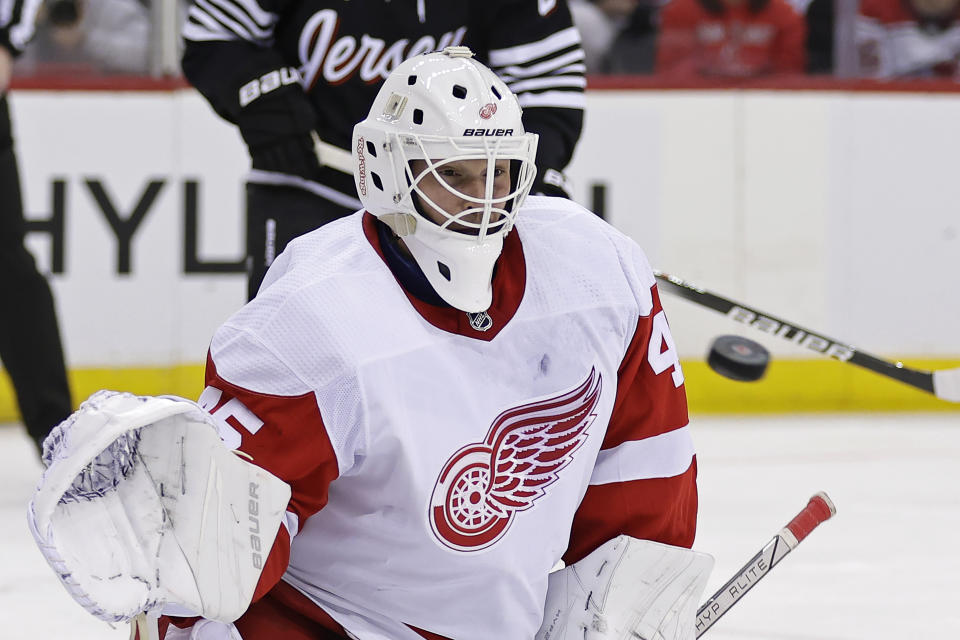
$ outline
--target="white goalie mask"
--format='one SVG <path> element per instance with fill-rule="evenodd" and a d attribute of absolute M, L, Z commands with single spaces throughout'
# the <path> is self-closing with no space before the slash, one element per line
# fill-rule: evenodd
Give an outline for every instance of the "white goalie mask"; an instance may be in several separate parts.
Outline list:
<path fill-rule="evenodd" d="M 524 132 L 518 100 L 493 72 L 473 59 L 467 47 L 449 47 L 440 52 L 416 56 L 398 66 L 384 82 L 367 118 L 354 127 L 352 149 L 356 190 L 365 209 L 389 226 L 402 240 L 434 289 L 451 306 L 471 313 L 487 310 L 492 302 L 492 273 L 506 236 L 512 228 L 519 208 L 529 192 L 536 174 L 535 159 L 538 136 Z"/>

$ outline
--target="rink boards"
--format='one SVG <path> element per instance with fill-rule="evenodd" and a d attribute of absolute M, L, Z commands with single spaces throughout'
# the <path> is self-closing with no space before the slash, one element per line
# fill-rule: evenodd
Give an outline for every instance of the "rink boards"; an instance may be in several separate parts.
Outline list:
<path fill-rule="evenodd" d="M 788 320 L 851 343 L 874 354 L 928 369 L 960 366 L 960 214 L 960 181 L 955 179 L 956 153 L 960 147 L 959 94 L 930 94 L 805 91 L 700 91 L 605 91 L 589 93 L 586 128 L 570 171 L 578 202 L 603 210 L 609 221 L 642 244 L 654 266 Z M 241 183 L 249 161 L 238 135 L 189 89 L 159 91 L 18 91 L 11 97 L 28 217 L 32 220 L 28 243 L 53 282 L 76 399 L 102 387 L 194 396 L 201 390 L 202 362 L 211 332 L 243 302 Z M 845 409 L 957 409 L 909 388 L 768 337 L 666 294 L 664 302 L 685 366 L 694 411 L 791 411 Z M 710 373 L 701 362 L 711 339 L 720 333 L 741 333 L 762 341 L 775 355 L 766 380 L 750 385 L 727 382 Z M 4 378 L 0 384 L 0 421 L 16 416 L 12 395 Z"/>

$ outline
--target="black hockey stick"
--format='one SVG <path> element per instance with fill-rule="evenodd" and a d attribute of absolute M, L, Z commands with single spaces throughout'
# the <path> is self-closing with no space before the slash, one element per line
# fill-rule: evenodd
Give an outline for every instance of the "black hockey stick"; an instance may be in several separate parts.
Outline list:
<path fill-rule="evenodd" d="M 698 609 L 696 621 L 696 638 L 700 637 L 721 617 L 733 606 L 758 582 L 820 524 L 836 514 L 835 506 L 825 493 L 819 492 L 810 499 L 807 505 L 725 584 Z"/>
<path fill-rule="evenodd" d="M 930 393 L 941 399 L 952 402 L 960 402 L 960 368 L 940 370 L 932 372 L 908 367 L 899 361 L 893 362 L 882 359 L 851 346 L 711 292 L 676 277 L 654 270 L 655 275 L 662 289 L 695 303 L 721 313 L 736 321 L 810 349 L 818 353 L 859 366 Z"/>

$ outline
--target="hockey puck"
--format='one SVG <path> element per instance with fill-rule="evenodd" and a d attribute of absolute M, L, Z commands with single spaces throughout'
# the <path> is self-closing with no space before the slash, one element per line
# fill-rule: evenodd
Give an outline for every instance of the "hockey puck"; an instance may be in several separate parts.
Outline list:
<path fill-rule="evenodd" d="M 760 380 L 764 375 L 770 360 L 769 351 L 758 343 L 738 335 L 723 335 L 716 338 L 710 348 L 707 361 L 709 366 L 717 373 L 732 380 L 748 382 Z"/>

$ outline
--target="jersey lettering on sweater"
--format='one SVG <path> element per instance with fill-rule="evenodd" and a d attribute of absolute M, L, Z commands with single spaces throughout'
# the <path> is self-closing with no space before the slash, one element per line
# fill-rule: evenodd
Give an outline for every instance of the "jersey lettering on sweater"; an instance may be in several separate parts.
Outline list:
<path fill-rule="evenodd" d="M 248 145 L 260 145 L 316 130 L 321 139 L 344 150 L 349 149 L 353 126 L 366 115 L 385 77 L 404 60 L 449 46 L 466 45 L 510 87 L 524 109 L 524 129 L 540 135 L 537 163 L 542 175 L 549 169 L 560 171 L 569 163 L 583 124 L 585 56 L 565 2 L 540 3 L 511 0 L 458 0 L 454 2 L 402 0 L 369 3 L 322 0 L 192 0 L 183 31 L 185 42 L 184 73 L 221 116 L 239 125 Z M 352 180 L 345 176 L 329 176 L 330 187 L 354 198 Z M 291 79 L 294 70 L 304 91 L 291 92 L 283 79 Z"/>
<path fill-rule="evenodd" d="M 493 328 L 478 332 L 462 311 L 417 303 L 400 287 L 383 260 L 373 217 L 360 212 L 293 241 L 271 268 L 259 295 L 218 329 L 211 343 L 203 404 L 218 418 L 225 439 L 292 486 L 286 525 L 267 558 L 257 597 L 283 580 L 351 633 L 411 640 L 432 638 L 529 640 L 540 626 L 549 571 L 560 560 L 574 562 L 619 533 L 684 546 L 692 545 L 696 518 L 696 463 L 689 433 L 683 379 L 649 265 L 634 243 L 568 200 L 529 197 L 514 229 L 507 237 L 494 283 Z"/>

